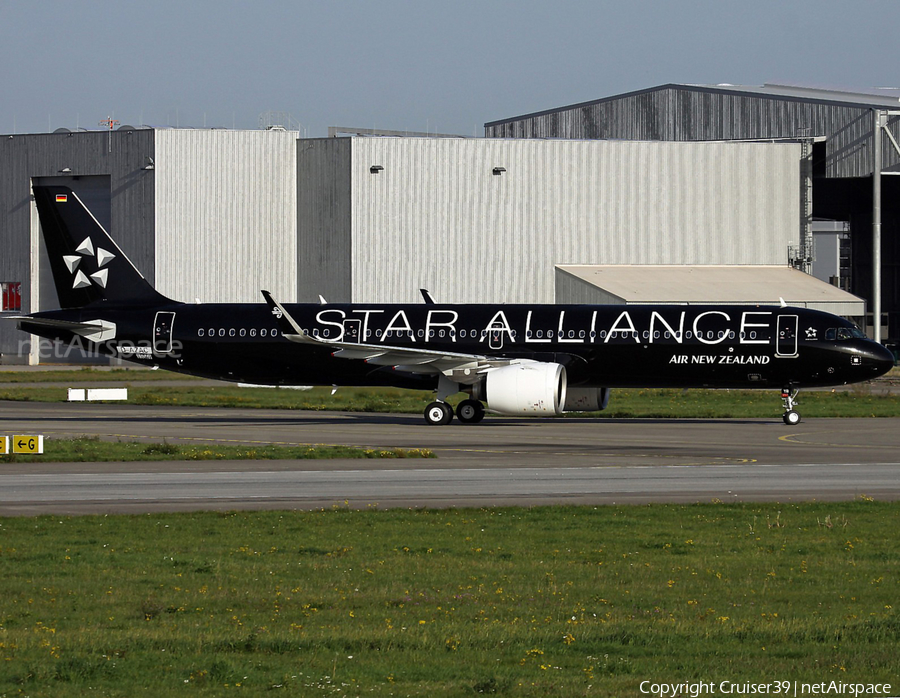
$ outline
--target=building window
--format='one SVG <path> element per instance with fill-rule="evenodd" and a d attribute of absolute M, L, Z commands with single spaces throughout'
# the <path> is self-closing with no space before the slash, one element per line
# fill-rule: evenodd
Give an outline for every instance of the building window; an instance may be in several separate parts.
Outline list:
<path fill-rule="evenodd" d="M 13 311 L 17 312 L 21 311 L 21 282 L 0 282 L 0 300 L 0 311 L 6 312 Z"/>

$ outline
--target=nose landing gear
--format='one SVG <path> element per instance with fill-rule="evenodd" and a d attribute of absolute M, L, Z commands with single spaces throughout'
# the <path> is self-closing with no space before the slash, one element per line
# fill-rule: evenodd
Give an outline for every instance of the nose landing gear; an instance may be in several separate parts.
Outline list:
<path fill-rule="evenodd" d="M 797 388 L 792 385 L 788 385 L 787 387 L 783 388 L 781 396 L 783 401 L 784 409 L 783 420 L 786 425 L 792 426 L 798 424 L 801 420 L 800 414 L 794 409 L 796 404 L 796 398 L 799 392 L 799 388 Z"/>

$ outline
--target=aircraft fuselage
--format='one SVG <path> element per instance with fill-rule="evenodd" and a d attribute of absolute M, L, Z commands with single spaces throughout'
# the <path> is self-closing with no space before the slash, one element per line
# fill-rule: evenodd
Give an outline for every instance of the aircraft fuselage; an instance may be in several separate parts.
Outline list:
<path fill-rule="evenodd" d="M 326 342 L 361 343 L 550 362 L 565 365 L 569 386 L 718 388 L 811 387 L 839 385 L 868 379 L 884 372 L 890 355 L 883 347 L 863 337 L 851 323 L 830 314 L 802 308 L 770 306 L 695 306 L 467 305 L 287 304 L 283 307 L 309 334 Z M 95 343 L 97 351 L 140 364 L 224 380 L 275 385 L 380 385 L 434 388 L 438 376 L 382 365 L 343 359 L 325 346 L 298 345 L 285 339 L 277 319 L 266 304 L 174 304 L 170 306 L 123 309 L 95 307 L 37 313 L 34 317 L 88 322 L 100 319 L 115 324 L 115 338 Z M 36 334 L 70 341 L 76 335 L 22 322 L 22 328 Z"/>

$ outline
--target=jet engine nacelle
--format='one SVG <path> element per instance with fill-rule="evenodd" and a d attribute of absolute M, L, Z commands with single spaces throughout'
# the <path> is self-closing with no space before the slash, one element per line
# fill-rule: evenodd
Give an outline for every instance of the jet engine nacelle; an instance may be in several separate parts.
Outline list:
<path fill-rule="evenodd" d="M 585 412 L 602 411 L 607 407 L 610 393 L 609 388 L 590 388 L 568 387 L 567 390 L 563 410 L 565 412 Z"/>
<path fill-rule="evenodd" d="M 531 415 L 538 414 L 559 415 L 566 400 L 566 372 L 564 366 L 556 363 L 528 362 L 510 365 L 488 372 L 486 378 L 486 400 L 489 410 L 508 415 Z"/>

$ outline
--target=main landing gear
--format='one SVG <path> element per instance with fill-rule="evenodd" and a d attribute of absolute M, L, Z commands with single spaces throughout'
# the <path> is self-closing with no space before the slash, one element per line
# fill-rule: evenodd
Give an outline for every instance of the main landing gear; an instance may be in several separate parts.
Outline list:
<path fill-rule="evenodd" d="M 783 415 L 783 420 L 786 425 L 792 426 L 798 424 L 801 420 L 801 416 L 794 408 L 796 404 L 796 397 L 800 390 L 792 385 L 789 385 L 782 390 L 782 398 L 785 411 Z"/>
<path fill-rule="evenodd" d="M 456 416 L 462 424 L 475 424 L 481 422 L 485 415 L 485 409 L 481 402 L 473 399 L 467 399 L 458 404 L 456 411 Z M 431 425 L 445 425 L 450 423 L 454 415 L 453 409 L 448 403 L 441 401 L 434 401 L 427 406 L 424 412 L 425 421 Z"/>

